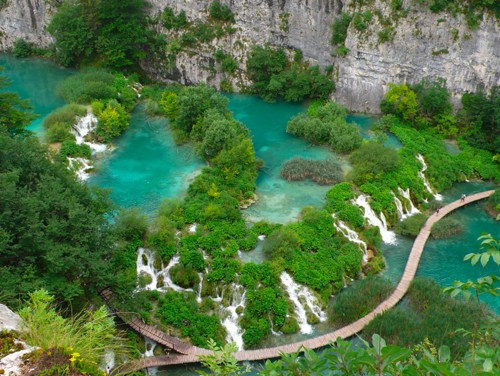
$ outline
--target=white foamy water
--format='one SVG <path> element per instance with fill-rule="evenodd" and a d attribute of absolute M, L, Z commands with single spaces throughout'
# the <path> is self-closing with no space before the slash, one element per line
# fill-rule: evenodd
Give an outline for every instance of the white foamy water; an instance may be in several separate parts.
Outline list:
<path fill-rule="evenodd" d="M 96 129 L 98 120 L 91 112 L 84 117 L 78 118 L 77 123 L 72 126 L 72 132 L 75 136 L 77 145 L 84 144 L 88 145 L 91 149 L 93 155 L 99 153 L 105 152 L 107 148 L 107 144 L 91 143 L 85 141 L 85 137 Z"/>
<path fill-rule="evenodd" d="M 239 350 L 243 350 L 243 330 L 240 325 L 239 322 L 243 314 L 246 304 L 246 292 L 243 286 L 236 284 L 230 284 L 231 294 L 230 305 L 227 307 L 221 307 L 221 314 L 226 316 L 222 323 L 227 332 L 226 341 L 231 343 L 235 343 Z M 238 307 L 241 312 L 240 314 L 237 313 Z"/>
<path fill-rule="evenodd" d="M 83 181 L 87 180 L 90 176 L 90 171 L 93 170 L 93 167 L 90 160 L 80 157 L 75 158 L 67 157 L 69 164 L 68 168 L 74 171 L 76 176 L 78 180 Z"/>
<path fill-rule="evenodd" d="M 316 316 L 322 322 L 326 320 L 326 314 L 322 309 L 313 293 L 307 287 L 297 284 L 287 272 L 282 272 L 280 276 L 281 281 L 286 290 L 290 300 L 295 305 L 295 313 L 301 334 L 308 334 L 312 333 L 313 328 L 307 321 L 307 315 L 305 306 L 309 308 L 310 312 Z M 301 303 L 301 298 L 306 304 Z"/>
<path fill-rule="evenodd" d="M 154 355 L 154 351 L 158 343 L 146 337 L 144 337 L 145 343 L 145 351 L 142 355 L 143 358 L 153 357 Z M 157 376 L 158 372 L 158 367 L 151 367 L 145 369 L 145 374 L 148 376 Z"/>
<path fill-rule="evenodd" d="M 424 173 L 426 171 L 427 167 L 427 166 L 423 157 L 420 153 L 419 155 L 418 153 L 417 158 L 421 163 L 422 165 L 422 169 L 420 170 L 418 174 L 419 176 L 422 180 L 427 191 L 432 194 L 437 201 L 441 201 L 443 198 L 443 196 L 432 189 Z"/>
<path fill-rule="evenodd" d="M 151 282 L 139 289 L 150 290 L 165 291 L 170 289 L 176 291 L 193 291 L 193 289 L 186 289 L 177 285 L 171 280 L 170 271 L 175 265 L 179 264 L 180 256 L 175 254 L 165 268 L 162 262 L 160 269 L 156 269 L 155 264 L 155 255 L 150 249 L 140 247 L 142 248 L 138 248 L 138 254 L 136 264 L 137 272 L 137 276 L 144 275 L 149 275 L 151 278 Z M 163 286 L 159 288 L 158 283 L 160 275 L 163 279 Z"/>
<path fill-rule="evenodd" d="M 368 261 L 367 244 L 359 238 L 358 234 L 353 230 L 346 225 L 342 220 L 336 219 L 335 214 L 332 214 L 333 221 L 333 225 L 338 232 L 339 232 L 351 242 L 358 244 L 363 253 L 363 261 L 366 262 Z"/>
<path fill-rule="evenodd" d="M 401 197 L 403 197 L 407 205 L 402 205 L 402 209 L 403 215 L 405 216 L 404 218 L 411 216 L 420 212 L 415 206 L 412 201 L 409 188 L 405 190 L 404 190 L 398 186 L 398 192 Z"/>
<path fill-rule="evenodd" d="M 382 211 L 378 217 L 369 204 L 366 195 L 361 195 L 353 202 L 359 207 L 363 208 L 364 212 L 364 216 L 368 221 L 370 225 L 378 227 L 383 241 L 388 244 L 396 244 L 396 234 L 392 231 L 388 230 L 387 223 L 384 215 Z"/>

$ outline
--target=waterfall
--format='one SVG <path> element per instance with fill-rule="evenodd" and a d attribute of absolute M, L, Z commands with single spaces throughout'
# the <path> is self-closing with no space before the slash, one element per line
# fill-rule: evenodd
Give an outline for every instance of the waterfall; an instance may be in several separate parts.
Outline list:
<path fill-rule="evenodd" d="M 388 230 L 386 220 L 384 215 L 381 211 L 379 218 L 369 204 L 365 195 L 361 195 L 353 202 L 358 206 L 364 209 L 364 216 L 368 221 L 370 225 L 378 227 L 383 241 L 388 244 L 396 244 L 396 234 L 392 231 Z"/>
<path fill-rule="evenodd" d="M 200 282 L 199 282 L 197 294 L 196 299 L 197 303 L 199 303 L 199 305 L 202 301 L 201 292 L 202 294 L 203 280 L 203 273 L 199 272 L 201 273 L 198 273 L 199 278 Z"/>
<path fill-rule="evenodd" d="M 84 117 L 78 118 L 77 123 L 73 125 L 72 130 L 72 134 L 75 135 L 77 145 L 84 144 L 88 145 L 91 149 L 93 154 L 105 152 L 107 148 L 106 144 L 91 143 L 85 141 L 85 137 L 91 132 L 95 131 L 97 124 L 97 119 L 91 112 Z"/>
<path fill-rule="evenodd" d="M 363 253 L 363 262 L 367 263 L 368 259 L 367 248 L 367 244 L 359 238 L 358 234 L 353 230 L 348 227 L 342 220 L 336 219 L 335 214 L 332 214 L 332 218 L 334 219 L 333 224 L 336 230 L 339 232 L 351 242 L 355 243 L 359 245 Z"/>
<path fill-rule="evenodd" d="M 397 210 L 398 216 L 400 219 L 404 219 L 407 217 L 403 210 L 403 206 L 402 203 L 398 197 L 392 192 L 391 192 L 394 198 L 395 205 Z"/>
<path fill-rule="evenodd" d="M 239 324 L 240 319 L 243 315 L 246 304 L 246 292 L 242 285 L 236 284 L 231 284 L 232 295 L 228 307 L 222 307 L 222 313 L 227 315 L 221 324 L 226 328 L 227 333 L 226 342 L 235 343 L 239 350 L 243 350 L 243 331 Z M 240 314 L 236 311 L 240 308 Z"/>
<path fill-rule="evenodd" d="M 146 358 L 155 356 L 154 355 L 154 351 L 158 343 L 146 337 L 144 337 L 145 343 L 145 351 L 143 355 L 142 353 L 142 358 Z M 151 368 L 146 368 L 146 375 L 151 376 L 156 376 L 158 371 L 158 367 L 149 367 Z"/>
<path fill-rule="evenodd" d="M 193 225 L 192 223 L 189 227 L 189 233 L 195 233 L 196 231 L 197 225 L 195 222 Z"/>
<path fill-rule="evenodd" d="M 93 170 L 93 166 L 90 164 L 90 160 L 84 158 L 78 157 L 77 158 L 67 157 L 69 164 L 69 169 L 74 171 L 78 180 L 83 181 L 87 180 L 90 176 L 89 171 Z"/>
<path fill-rule="evenodd" d="M 421 163 L 423 168 L 419 171 L 418 175 L 422 180 L 427 191 L 432 194 L 437 201 L 441 201 L 444 197 L 442 195 L 436 192 L 434 192 L 424 174 L 427 168 L 427 166 L 423 157 L 420 153 L 419 155 L 418 153 L 417 158 Z"/>
<path fill-rule="evenodd" d="M 176 291 L 189 291 L 193 292 L 193 289 L 186 289 L 177 285 L 172 281 L 169 273 L 172 268 L 179 263 L 180 257 L 179 255 L 173 256 L 168 265 L 164 268 L 163 263 L 158 271 L 155 267 L 155 256 L 151 250 L 142 247 L 138 249 L 138 254 L 136 264 L 138 278 L 142 275 L 148 275 L 152 281 L 142 288 L 138 287 L 139 289 L 165 291 L 169 289 Z M 163 287 L 158 287 L 158 282 L 160 275 L 163 279 Z"/>
<path fill-rule="evenodd" d="M 402 190 L 398 185 L 398 191 L 399 195 L 403 197 L 408 203 L 409 207 L 409 209 L 406 208 L 408 207 L 403 207 L 404 211 L 404 214 L 408 217 L 421 212 L 414 206 L 414 205 L 411 199 L 409 187 L 405 190 Z"/>
<path fill-rule="evenodd" d="M 299 298 L 302 298 L 312 314 L 313 314 L 322 322 L 326 320 L 326 313 L 321 308 L 315 296 L 307 287 L 297 284 L 287 272 L 282 272 L 280 276 L 281 281 L 286 290 L 290 300 L 291 300 L 295 307 L 295 312 L 300 331 L 303 334 L 311 334 L 313 329 L 307 320 L 307 315 L 305 307 Z"/>
<path fill-rule="evenodd" d="M 220 287 L 216 286 L 216 296 L 215 298 L 211 297 L 211 299 L 215 302 L 222 302 L 224 295 L 224 291 L 223 289 L 221 295 L 219 295 L 219 288 Z"/>

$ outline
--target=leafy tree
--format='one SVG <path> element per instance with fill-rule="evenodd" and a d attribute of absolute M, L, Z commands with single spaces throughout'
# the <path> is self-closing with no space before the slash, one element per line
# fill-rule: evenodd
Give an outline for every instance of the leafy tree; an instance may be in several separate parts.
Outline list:
<path fill-rule="evenodd" d="M 123 133 L 129 126 L 130 116 L 122 106 L 116 100 L 110 100 L 102 110 L 96 113 L 98 121 L 96 132 L 98 136 L 107 142 Z"/>
<path fill-rule="evenodd" d="M 25 127 L 31 123 L 37 116 L 31 112 L 29 112 L 32 108 L 27 100 L 22 100 L 16 93 L 6 92 L 2 90 L 8 86 L 11 82 L 4 76 L 0 75 L 0 129 L 6 129 L 11 136 L 22 135 L 26 133 Z M 0 66 L 0 72 L 4 69 Z"/>
<path fill-rule="evenodd" d="M 67 301 L 72 301 L 112 283 L 114 271 L 108 261 L 114 252 L 113 248 L 114 238 L 110 230 L 109 218 L 111 214 L 111 206 L 106 196 L 101 191 L 91 191 L 89 187 L 79 184 L 63 164 L 50 162 L 47 149 L 34 138 L 11 138 L 5 130 L 0 130 L 0 226 L 0 270 L 1 290 L 23 296 L 28 292 L 43 286 L 52 294 Z"/>
<path fill-rule="evenodd" d="M 396 85 L 397 84 L 388 83 L 389 89 L 380 105 L 382 112 L 388 114 L 394 114 L 403 119 L 413 121 L 417 113 L 417 109 L 418 105 L 417 101 L 417 97 L 414 91 L 404 84 Z"/>
<path fill-rule="evenodd" d="M 419 112 L 425 116 L 432 118 L 438 115 L 446 115 L 451 113 L 452 109 L 450 101 L 450 95 L 446 87 L 446 81 L 441 78 L 432 81 L 427 79 L 413 86 L 413 90 L 417 97 Z"/>
<path fill-rule="evenodd" d="M 97 56 L 105 66 L 117 69 L 128 68 L 133 69 L 134 64 L 144 57 L 150 41 L 146 16 L 147 4 L 146 0 L 110 0 L 106 1 L 92 0 L 71 0 L 63 3 L 53 18 L 47 29 L 55 37 L 56 56 L 60 63 L 66 66 L 73 66 L 88 62 Z"/>

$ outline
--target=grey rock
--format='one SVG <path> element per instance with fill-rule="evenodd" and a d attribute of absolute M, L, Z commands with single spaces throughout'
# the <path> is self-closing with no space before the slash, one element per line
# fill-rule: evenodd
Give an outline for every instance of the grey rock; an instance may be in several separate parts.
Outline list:
<path fill-rule="evenodd" d="M 13 330 L 19 331 L 21 328 L 22 320 L 20 316 L 11 310 L 6 306 L 0 303 L 0 331 L 4 329 L 8 331 Z"/>

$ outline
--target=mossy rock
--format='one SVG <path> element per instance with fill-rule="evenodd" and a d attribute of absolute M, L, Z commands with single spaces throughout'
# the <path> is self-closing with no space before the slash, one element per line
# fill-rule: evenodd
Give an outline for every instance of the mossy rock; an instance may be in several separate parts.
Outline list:
<path fill-rule="evenodd" d="M 320 320 L 319 317 L 314 314 L 308 307 L 304 307 L 306 308 L 306 312 L 307 322 L 312 325 L 317 324 L 321 321 Z"/>
<path fill-rule="evenodd" d="M 283 326 L 282 326 L 280 330 L 285 334 L 290 334 L 297 333 L 299 330 L 299 326 L 297 321 L 295 317 L 293 316 L 288 316 L 285 320 L 285 322 Z"/>
<path fill-rule="evenodd" d="M 143 288 L 152 283 L 153 279 L 151 275 L 147 273 L 143 272 L 141 272 L 138 278 L 138 281 L 139 287 Z"/>

